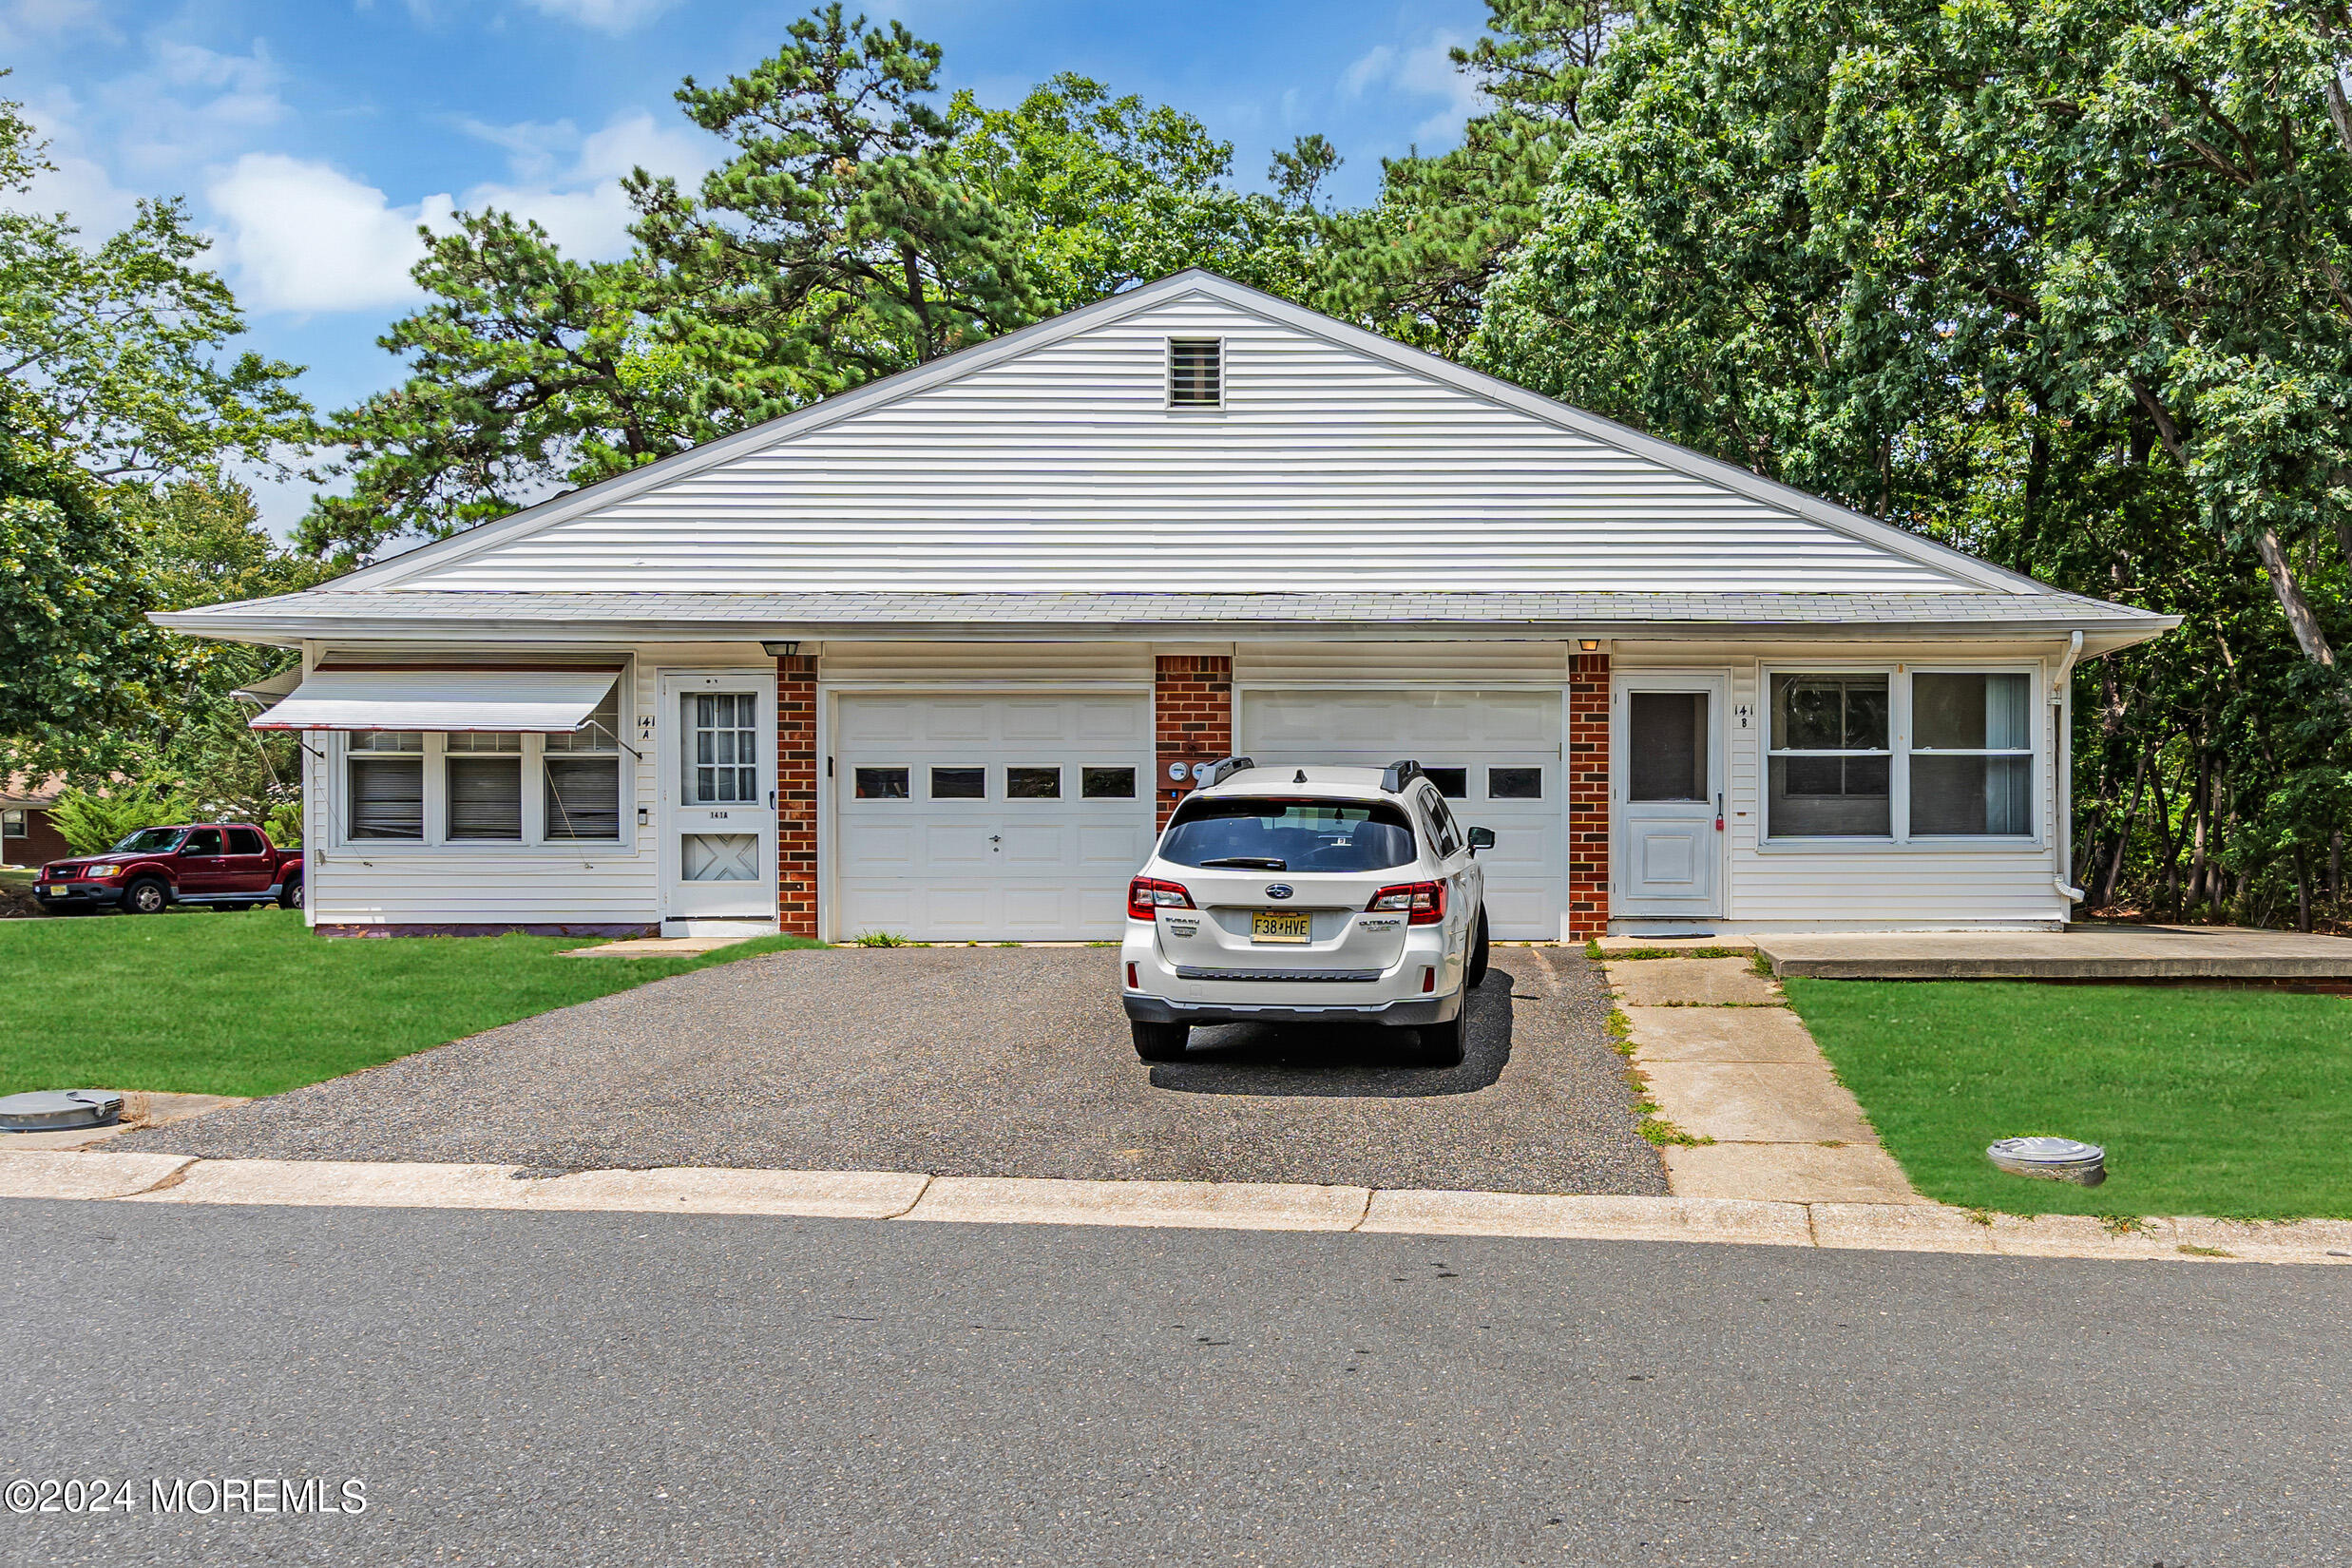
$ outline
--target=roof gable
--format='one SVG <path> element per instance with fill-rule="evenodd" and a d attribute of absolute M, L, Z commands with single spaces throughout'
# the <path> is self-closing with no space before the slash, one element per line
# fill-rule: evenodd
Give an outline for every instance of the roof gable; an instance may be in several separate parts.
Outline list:
<path fill-rule="evenodd" d="M 1351 591 L 1582 592 L 2043 593 L 2041 586 L 1818 499 L 1206 274 L 1188 272 L 355 573 L 325 591 L 675 592 L 1337 593 Z M 1225 342 L 1226 404 L 1220 410 L 1168 409 L 1163 375 L 1170 336 L 1217 336 Z"/>

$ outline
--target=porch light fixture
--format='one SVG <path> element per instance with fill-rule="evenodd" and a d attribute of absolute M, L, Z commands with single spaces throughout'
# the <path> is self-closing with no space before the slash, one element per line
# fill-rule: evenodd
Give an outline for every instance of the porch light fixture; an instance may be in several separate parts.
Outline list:
<path fill-rule="evenodd" d="M 1600 641 L 1597 639 L 1578 639 L 1578 651 L 1586 653 L 1597 653 L 1600 647 Z"/>
<path fill-rule="evenodd" d="M 791 657 L 797 656 L 800 649 L 800 641 L 765 641 L 761 643 L 764 653 L 771 657 Z"/>

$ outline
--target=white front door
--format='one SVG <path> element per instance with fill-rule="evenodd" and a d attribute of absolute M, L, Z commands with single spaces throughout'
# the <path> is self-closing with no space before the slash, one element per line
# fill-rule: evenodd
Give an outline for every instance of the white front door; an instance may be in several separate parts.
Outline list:
<path fill-rule="evenodd" d="M 1618 676 L 1615 688 L 1613 748 L 1616 895 L 1611 904 L 1613 918 L 1706 921 L 1720 916 L 1724 777 L 1721 731 L 1725 679 L 1713 674 L 1642 673 Z"/>
<path fill-rule="evenodd" d="M 1559 940 L 1566 905 L 1561 761 L 1562 694 L 1558 686 L 1521 689 L 1253 689 L 1238 694 L 1240 751 L 1262 766 L 1332 765 L 1382 767 L 1404 758 L 1418 761 L 1431 774 L 1461 824 L 1493 829 L 1498 844 L 1481 854 L 1491 935 L 1505 940 Z"/>
<path fill-rule="evenodd" d="M 1126 886 L 1154 843 L 1152 709 L 1145 694 L 839 694 L 834 699 L 831 767 L 836 843 L 832 927 L 839 938 L 885 931 L 928 941 L 1112 940 L 1124 928 Z"/>
<path fill-rule="evenodd" d="M 654 745 L 660 748 L 664 928 L 672 935 L 691 930 L 696 922 L 774 921 L 776 910 L 774 680 L 766 671 L 664 674 Z"/>

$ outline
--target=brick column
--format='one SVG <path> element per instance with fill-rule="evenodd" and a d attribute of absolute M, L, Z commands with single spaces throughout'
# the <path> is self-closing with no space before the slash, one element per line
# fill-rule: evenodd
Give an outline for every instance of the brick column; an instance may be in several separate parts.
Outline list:
<path fill-rule="evenodd" d="M 1170 763 L 1216 759 L 1233 752 L 1232 660 L 1228 656 L 1158 656 L 1156 660 L 1155 711 L 1157 762 L 1152 782 L 1157 826 L 1164 827 L 1178 799 L 1194 786 L 1189 779 L 1180 785 L 1167 776 Z"/>
<path fill-rule="evenodd" d="M 818 935 L 818 855 L 817 803 L 821 777 L 817 749 L 816 659 L 808 655 L 777 658 L 776 734 L 777 737 L 777 885 L 779 924 L 783 933 L 812 937 Z"/>
<path fill-rule="evenodd" d="M 1570 802 L 1568 857 L 1568 932 L 1574 939 L 1588 939 L 1607 934 L 1611 854 L 1610 787 L 1610 657 L 1606 654 L 1574 654 L 1571 659 L 1568 691 L 1568 732 L 1563 771 Z"/>

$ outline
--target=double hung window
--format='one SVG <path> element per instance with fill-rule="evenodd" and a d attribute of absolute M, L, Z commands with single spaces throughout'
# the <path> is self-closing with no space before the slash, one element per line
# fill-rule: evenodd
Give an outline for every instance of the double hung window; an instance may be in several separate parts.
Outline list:
<path fill-rule="evenodd" d="M 2033 836 L 2035 749 L 2032 676 L 2024 672 L 1896 670 L 1772 674 L 1767 759 L 1766 828 L 1771 840 L 1842 839 L 1911 840 Z"/>
<path fill-rule="evenodd" d="M 354 733 L 350 739 L 347 834 L 354 840 L 421 840 L 424 836 L 424 736 L 417 732 L 371 731 Z"/>
<path fill-rule="evenodd" d="M 353 732 L 346 740 L 344 830 L 350 842 L 401 841 L 456 846 L 607 843 L 621 841 L 624 756 L 618 679 L 578 731 L 548 734 L 500 732 Z"/>

